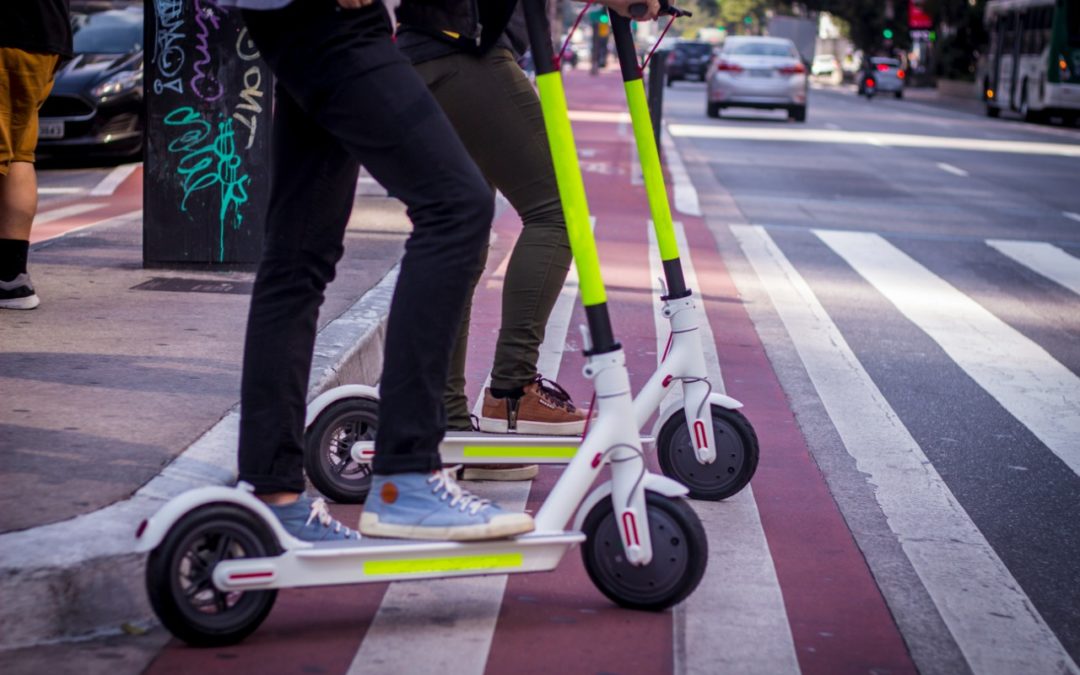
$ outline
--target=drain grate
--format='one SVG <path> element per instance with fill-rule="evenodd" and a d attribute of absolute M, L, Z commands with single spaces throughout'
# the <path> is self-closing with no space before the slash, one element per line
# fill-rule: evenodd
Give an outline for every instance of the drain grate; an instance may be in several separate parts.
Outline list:
<path fill-rule="evenodd" d="M 223 281 L 187 278 L 152 278 L 135 286 L 130 290 L 161 291 L 169 292 L 192 293 L 242 294 L 249 295 L 252 290 L 253 282 L 241 281 Z"/>

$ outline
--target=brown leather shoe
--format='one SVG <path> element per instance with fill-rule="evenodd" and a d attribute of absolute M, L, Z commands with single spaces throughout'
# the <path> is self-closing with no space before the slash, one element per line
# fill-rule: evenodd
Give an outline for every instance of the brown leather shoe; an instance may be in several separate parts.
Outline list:
<path fill-rule="evenodd" d="M 534 381 L 525 386 L 523 395 L 518 398 L 495 398 L 489 389 L 485 390 L 484 401 L 479 421 L 479 430 L 491 433 L 512 433 L 569 436 L 581 435 L 585 429 L 587 413 L 574 405 L 568 393 L 556 383 L 538 375 Z"/>

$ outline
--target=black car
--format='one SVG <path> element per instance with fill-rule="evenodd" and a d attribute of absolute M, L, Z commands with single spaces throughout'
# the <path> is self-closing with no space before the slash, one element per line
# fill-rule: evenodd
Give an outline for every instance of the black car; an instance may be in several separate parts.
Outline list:
<path fill-rule="evenodd" d="M 675 43 L 667 58 L 665 66 L 668 86 L 678 80 L 692 80 L 703 81 L 708 67 L 712 57 L 713 45 L 707 42 L 687 41 L 680 41 Z"/>
<path fill-rule="evenodd" d="M 144 110 L 143 99 L 143 7 L 139 4 L 113 3 L 109 5 L 72 3 L 72 21 L 74 32 L 74 58 L 61 65 L 50 94 L 40 111 L 38 152 L 44 155 L 81 154 L 132 156 L 141 152 Z"/>

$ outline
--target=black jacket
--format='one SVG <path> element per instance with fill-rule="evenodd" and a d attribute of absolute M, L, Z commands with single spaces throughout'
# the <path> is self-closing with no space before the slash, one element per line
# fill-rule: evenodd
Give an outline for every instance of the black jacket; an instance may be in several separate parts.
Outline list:
<path fill-rule="evenodd" d="M 479 53 L 485 52 L 497 43 L 512 19 L 517 0 L 405 0 L 397 12 L 401 32 L 418 32 L 455 45 L 458 49 Z"/>

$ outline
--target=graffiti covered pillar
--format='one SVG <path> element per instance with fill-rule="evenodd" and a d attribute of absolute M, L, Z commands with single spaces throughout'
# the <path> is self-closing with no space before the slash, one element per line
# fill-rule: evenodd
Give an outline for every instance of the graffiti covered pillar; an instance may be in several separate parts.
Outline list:
<path fill-rule="evenodd" d="M 259 257 L 269 186 L 272 77 L 236 12 L 221 9 L 215 0 L 146 0 L 145 39 L 147 59 L 145 66 L 146 134 L 144 180 L 143 260 L 146 267 L 199 267 L 225 269 L 254 266 Z"/>

